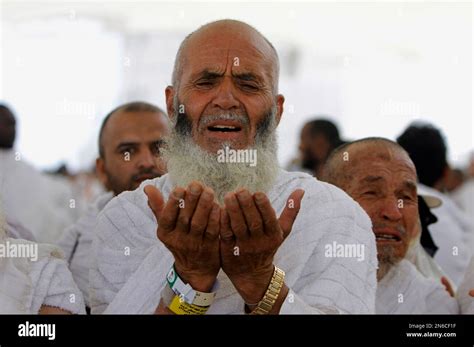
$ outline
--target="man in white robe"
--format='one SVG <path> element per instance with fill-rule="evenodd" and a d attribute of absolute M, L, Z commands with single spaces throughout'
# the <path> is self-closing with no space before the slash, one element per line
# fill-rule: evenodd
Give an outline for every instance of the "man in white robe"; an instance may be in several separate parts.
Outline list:
<path fill-rule="evenodd" d="M 74 195 L 71 184 L 62 178 L 52 177 L 40 172 L 27 162 L 21 153 L 14 150 L 15 130 L 15 120 L 12 112 L 5 105 L 0 105 L 0 196 L 2 196 L 4 210 L 9 219 L 20 221 L 27 229 L 32 231 L 37 242 L 55 243 L 65 228 L 76 220 L 75 204 L 78 197 Z"/>
<path fill-rule="evenodd" d="M 406 259 L 408 250 L 414 250 L 413 244 L 419 243 L 419 235 L 421 228 L 419 219 L 416 170 L 408 154 L 397 143 L 381 138 L 366 138 L 340 147 L 333 152 L 327 163 L 323 180 L 341 187 L 361 205 L 371 218 L 374 233 L 376 237 L 379 265 L 377 276 L 378 284 L 376 299 L 376 313 L 416 313 L 420 314 L 437 313 L 459 313 L 457 301 L 450 296 L 439 280 L 424 277 L 411 262 Z"/>
<path fill-rule="evenodd" d="M 474 314 L 474 256 L 473 256 L 468 267 L 464 278 L 457 291 L 457 296 L 460 308 L 462 313 L 467 314 Z"/>
<path fill-rule="evenodd" d="M 343 192 L 335 187 L 321 182 L 306 174 L 284 172 L 277 165 L 275 130 L 282 114 L 284 98 L 278 92 L 278 59 L 274 46 L 253 28 L 242 22 L 225 20 L 211 23 L 202 27 L 184 40 L 176 58 L 172 85 L 166 89 L 168 112 L 173 124 L 172 133 L 167 143 L 168 174 L 143 184 L 134 192 L 125 192 L 110 201 L 99 215 L 93 247 L 94 257 L 91 273 L 91 304 L 93 313 L 173 313 L 166 297 L 167 273 L 175 273 L 190 290 L 206 295 L 215 292 L 214 302 L 206 308 L 207 313 L 263 313 L 278 314 L 301 313 L 374 313 L 376 264 L 374 235 L 370 233 L 370 220 L 360 207 Z M 326 251 L 339 246 L 358 245 L 361 250 L 358 255 Z M 271 291 L 275 299 L 264 308 L 262 304 Z M 245 153 L 245 161 L 236 160 L 239 153 Z M 276 276 L 279 267 L 287 274 Z"/>
<path fill-rule="evenodd" d="M 97 216 L 106 204 L 115 196 L 127 190 L 135 190 L 144 180 L 161 176 L 165 173 L 165 165 L 161 157 L 160 150 L 164 137 L 168 131 L 168 124 L 165 113 L 156 106 L 143 102 L 130 102 L 116 108 L 105 117 L 99 135 L 99 157 L 96 162 L 96 169 L 104 187 L 109 191 L 99 196 L 88 208 L 75 224 L 66 229 L 63 236 L 58 244 L 63 250 L 70 265 L 70 269 L 77 284 L 84 295 L 87 307 L 89 305 L 89 274 L 91 255 L 91 248 Z"/>
<path fill-rule="evenodd" d="M 455 285 L 459 285 L 465 272 L 473 251 L 470 247 L 471 242 L 471 238 L 474 234 L 473 226 L 467 216 L 452 200 L 448 195 L 441 193 L 434 189 L 419 183 L 418 188 L 420 194 L 429 194 L 441 200 L 442 204 L 431 212 L 437 217 L 438 221 L 430 225 L 430 231 L 434 241 L 438 248 L 436 253 L 434 259 L 454 283 Z"/>
<path fill-rule="evenodd" d="M 447 147 L 443 136 L 440 130 L 429 124 L 419 123 L 413 123 L 397 139 L 398 143 L 408 152 L 416 168 L 418 176 L 418 189 L 421 194 L 427 194 L 437 197 L 442 201 L 442 205 L 432 212 L 437 217 L 438 221 L 430 226 L 431 235 L 438 248 L 434 258 L 443 270 L 457 286 L 461 282 L 473 250 L 469 248 L 474 234 L 474 227 L 469 218 L 452 200 L 448 195 L 444 193 L 446 185 L 446 178 L 450 171 L 447 160 Z"/>

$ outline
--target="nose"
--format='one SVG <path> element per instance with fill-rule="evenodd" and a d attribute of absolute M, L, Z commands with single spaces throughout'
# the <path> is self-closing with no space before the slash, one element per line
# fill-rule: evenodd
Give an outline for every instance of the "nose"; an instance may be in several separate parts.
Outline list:
<path fill-rule="evenodd" d="M 220 109 L 225 110 L 234 110 L 239 108 L 239 102 L 235 96 L 235 87 L 231 77 L 225 76 L 222 80 L 217 91 L 217 93 L 213 101 L 213 106 Z"/>
<path fill-rule="evenodd" d="M 140 151 L 139 156 L 137 162 L 137 166 L 141 169 L 148 169 L 156 166 L 156 159 L 155 157 L 149 148 L 143 149 L 145 150 Z"/>
<path fill-rule="evenodd" d="M 403 204 L 402 206 L 398 205 L 401 203 L 394 197 L 392 198 L 385 198 L 383 202 L 382 207 L 380 212 L 383 219 L 389 221 L 397 221 L 401 220 L 403 216 L 401 212 L 401 208 L 403 208 Z"/>

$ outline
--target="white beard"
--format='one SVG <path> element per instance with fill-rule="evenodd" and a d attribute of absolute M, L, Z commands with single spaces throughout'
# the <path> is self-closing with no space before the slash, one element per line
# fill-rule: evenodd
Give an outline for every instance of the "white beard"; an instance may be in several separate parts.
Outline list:
<path fill-rule="evenodd" d="M 190 135 L 185 136 L 178 133 L 174 126 L 166 142 L 166 146 L 163 150 L 163 156 L 167 162 L 168 173 L 174 186 L 186 187 L 191 181 L 196 180 L 213 189 L 219 203 L 223 204 L 225 194 L 243 187 L 253 193 L 260 191 L 266 193 L 271 189 L 277 177 L 279 169 L 277 155 L 277 146 L 275 118 L 273 113 L 268 134 L 256 138 L 254 147 L 247 149 L 255 149 L 257 153 L 256 165 L 252 166 L 248 163 L 237 163 L 219 162 L 217 154 L 210 153 L 197 146 Z M 229 145 L 223 143 L 223 148 Z"/>

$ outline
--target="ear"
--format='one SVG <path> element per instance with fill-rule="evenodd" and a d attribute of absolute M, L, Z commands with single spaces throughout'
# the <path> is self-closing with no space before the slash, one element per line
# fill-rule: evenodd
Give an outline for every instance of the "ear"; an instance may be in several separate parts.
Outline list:
<path fill-rule="evenodd" d="M 283 95 L 279 94 L 276 97 L 277 112 L 276 117 L 276 121 L 277 125 L 278 125 L 281 119 L 284 109 L 284 103 L 285 99 Z"/>
<path fill-rule="evenodd" d="M 173 103 L 175 92 L 173 86 L 167 86 L 165 90 L 165 95 L 167 110 L 168 116 L 170 119 L 174 118 L 175 114 L 174 106 Z"/>
<path fill-rule="evenodd" d="M 100 181 L 104 186 L 107 190 L 110 190 L 108 179 L 105 168 L 105 163 L 103 158 L 100 157 L 96 159 L 96 172 L 98 177 Z"/>

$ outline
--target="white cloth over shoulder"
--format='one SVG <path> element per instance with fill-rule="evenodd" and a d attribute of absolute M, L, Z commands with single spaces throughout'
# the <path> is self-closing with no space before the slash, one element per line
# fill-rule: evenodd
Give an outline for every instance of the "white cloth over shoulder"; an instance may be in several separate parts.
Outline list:
<path fill-rule="evenodd" d="M 434 257 L 435 261 L 454 283 L 457 287 L 463 277 L 472 252 L 468 246 L 470 243 L 470 238 L 474 233 L 474 226 L 470 223 L 469 219 L 461 209 L 446 195 L 419 183 L 418 188 L 418 193 L 432 195 L 438 198 L 442 201 L 442 205 L 430 211 L 438 218 L 437 222 L 429 226 L 430 233 L 435 243 L 439 248 Z"/>
<path fill-rule="evenodd" d="M 376 314 L 459 314 L 459 308 L 456 299 L 452 298 L 441 284 L 434 279 L 426 278 L 418 271 L 414 265 L 404 258 L 400 263 L 394 266 L 382 279 L 378 284 L 376 299 Z"/>
<path fill-rule="evenodd" d="M 6 248 L 17 247 L 15 249 L 36 247 L 37 252 L 34 258 L 8 256 L 0 256 L 0 314 L 37 314 L 42 305 L 56 307 L 70 312 L 74 314 L 84 314 L 85 310 L 82 295 L 73 280 L 66 263 L 61 257 L 60 250 L 54 246 L 45 244 L 39 244 L 23 240 L 0 237 L 0 247 Z"/>
<path fill-rule="evenodd" d="M 24 239 L 30 241 L 36 242 L 36 239 L 31 231 L 24 226 L 21 222 L 17 221 L 13 216 L 13 219 L 11 215 L 6 218 L 6 223 L 5 227 L 6 235 L 9 237 L 17 239 Z"/>
<path fill-rule="evenodd" d="M 300 313 L 373 313 L 375 308 L 376 274 L 377 262 L 375 240 L 367 214 L 343 191 L 331 185 L 323 183 L 304 173 L 290 173 L 282 170 L 268 196 L 278 216 L 281 213 L 291 192 L 298 188 L 306 190 L 301 208 L 290 234 L 276 253 L 274 263 L 286 272 L 285 281 L 291 291 L 281 308 L 281 314 Z M 167 199 L 172 187 L 169 175 L 165 175 L 160 178 L 143 182 L 137 190 L 120 194 L 105 207 L 98 218 L 93 246 L 93 265 L 90 273 L 92 313 L 153 313 L 158 305 L 166 280 L 166 275 L 174 261 L 172 255 L 156 236 L 157 224 L 143 190 L 145 185 L 154 184 Z M 244 313 L 244 303 L 226 275 L 221 271 L 218 276 L 219 286 L 215 300 L 208 313 L 235 314 Z M 363 245 L 365 258 L 361 261 L 353 257 L 325 257 L 325 246 L 335 243 Z"/>
<path fill-rule="evenodd" d="M 69 262 L 69 267 L 72 273 L 74 279 L 84 296 L 85 301 L 87 306 L 89 306 L 89 271 L 91 266 L 92 244 L 94 233 L 94 229 L 98 214 L 113 197 L 113 193 L 109 192 L 101 195 L 87 209 L 83 216 L 80 217 L 76 223 L 65 230 L 61 239 L 58 244 L 64 251 L 66 260 Z"/>
<path fill-rule="evenodd" d="M 8 219 L 14 219 L 19 221 L 29 230 L 34 233 L 34 237 L 38 242 L 54 244 L 59 238 L 64 229 L 76 220 L 76 208 L 70 208 L 72 198 L 75 204 L 79 204 L 78 197 L 74 195 L 71 185 L 64 179 L 43 174 L 27 163 L 12 150 L 0 150 L 0 196 L 3 202 L 3 209 Z"/>
<path fill-rule="evenodd" d="M 433 279 L 441 283 L 442 276 L 443 277 L 449 278 L 436 262 L 425 250 L 420 243 L 420 238 L 421 234 L 416 236 L 417 238 L 413 244 L 411 244 L 404 258 L 414 264 L 417 270 L 425 277 Z"/>
<path fill-rule="evenodd" d="M 461 284 L 458 289 L 457 294 L 458 301 L 461 309 L 461 313 L 468 314 L 474 314 L 474 298 L 468 294 L 470 290 L 474 289 L 474 256 L 473 256 L 464 278 Z"/>
<path fill-rule="evenodd" d="M 469 219 L 472 225 L 474 225 L 474 178 L 471 178 L 466 181 L 456 190 L 451 194 L 453 201 L 465 212 Z M 472 230 L 472 234 L 470 236 L 470 240 L 469 249 L 474 250 L 474 230 Z"/>

